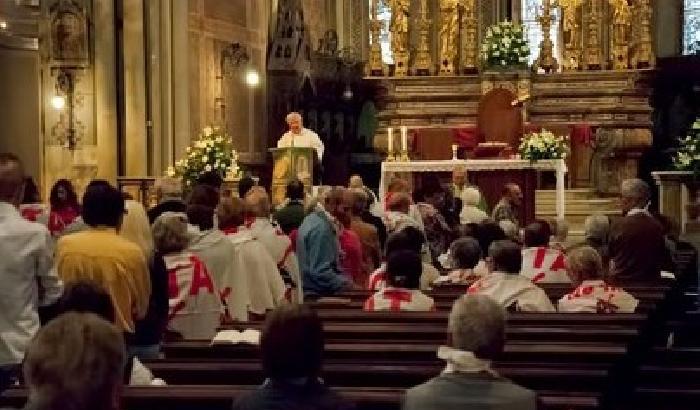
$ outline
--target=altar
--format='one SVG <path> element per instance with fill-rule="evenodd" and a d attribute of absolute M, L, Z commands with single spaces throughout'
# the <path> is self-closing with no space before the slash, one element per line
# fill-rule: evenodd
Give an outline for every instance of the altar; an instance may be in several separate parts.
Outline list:
<path fill-rule="evenodd" d="M 407 161 L 382 161 L 379 189 L 379 197 L 384 201 L 389 180 L 394 173 L 406 173 L 451 172 L 460 167 L 466 169 L 468 178 L 470 183 L 480 188 L 491 209 L 500 197 L 504 185 L 509 182 L 514 182 L 521 186 L 523 193 L 523 207 L 521 215 L 521 222 L 525 224 L 533 221 L 535 213 L 535 193 L 537 181 L 537 172 L 554 172 L 556 177 L 556 213 L 558 218 L 565 218 L 565 176 L 567 172 L 567 167 L 565 161 L 561 159 L 551 160 L 540 160 L 535 162 L 519 159 L 469 159 L 465 160 L 429 160 Z"/>

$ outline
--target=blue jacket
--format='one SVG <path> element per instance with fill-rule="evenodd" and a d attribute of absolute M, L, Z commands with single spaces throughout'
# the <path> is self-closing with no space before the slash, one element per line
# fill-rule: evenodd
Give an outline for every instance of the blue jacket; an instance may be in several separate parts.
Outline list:
<path fill-rule="evenodd" d="M 334 227 L 331 222 L 323 211 L 316 211 L 309 214 L 304 220 L 298 231 L 296 250 L 300 269 L 302 274 L 304 291 L 306 296 L 327 296 L 332 295 L 349 286 L 349 279 L 345 277 L 339 266 L 339 246 Z"/>

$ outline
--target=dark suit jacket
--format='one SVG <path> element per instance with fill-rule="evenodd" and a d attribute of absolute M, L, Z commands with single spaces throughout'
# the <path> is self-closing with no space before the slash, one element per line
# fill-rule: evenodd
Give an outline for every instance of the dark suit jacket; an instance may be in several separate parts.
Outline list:
<path fill-rule="evenodd" d="M 233 410 L 349 410 L 355 407 L 345 402 L 342 398 L 322 384 L 315 382 L 300 386 L 278 381 L 268 380 L 259 388 L 253 392 L 236 400 L 233 406 Z"/>
<path fill-rule="evenodd" d="M 670 265 L 670 256 L 665 244 L 662 228 L 655 218 L 645 213 L 638 213 L 620 218 L 613 222 L 610 235 L 609 256 L 613 264 L 610 274 L 612 280 L 616 282 L 642 282 L 659 281 L 661 269 L 672 269 Z"/>
<path fill-rule="evenodd" d="M 274 217 L 278 224 L 285 234 L 289 235 L 294 229 L 298 229 L 302 222 L 305 216 L 305 211 L 303 203 L 299 201 L 290 201 L 287 205 L 275 212 Z"/>

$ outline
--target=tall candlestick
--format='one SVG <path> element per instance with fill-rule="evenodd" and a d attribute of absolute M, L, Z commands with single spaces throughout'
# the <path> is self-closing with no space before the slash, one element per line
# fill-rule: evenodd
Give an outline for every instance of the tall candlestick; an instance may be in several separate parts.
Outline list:
<path fill-rule="evenodd" d="M 388 127 L 388 154 L 391 155 L 393 154 L 393 129 L 392 127 Z"/>
<path fill-rule="evenodd" d="M 407 126 L 401 126 L 401 146 L 402 152 L 407 152 Z"/>

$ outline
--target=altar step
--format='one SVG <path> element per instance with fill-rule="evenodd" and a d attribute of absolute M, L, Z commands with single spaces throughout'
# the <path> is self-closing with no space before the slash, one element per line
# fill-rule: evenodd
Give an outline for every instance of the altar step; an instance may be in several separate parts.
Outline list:
<path fill-rule="evenodd" d="M 599 197 L 592 189 L 570 189 L 565 191 L 565 218 L 569 225 L 569 242 L 573 244 L 582 241 L 584 236 L 584 223 L 586 218 L 593 214 L 602 214 L 612 216 L 620 214 L 619 199 L 615 197 Z M 556 191 L 552 190 L 538 190 L 535 195 L 536 207 L 536 218 L 552 221 L 557 219 L 556 210 Z"/>

